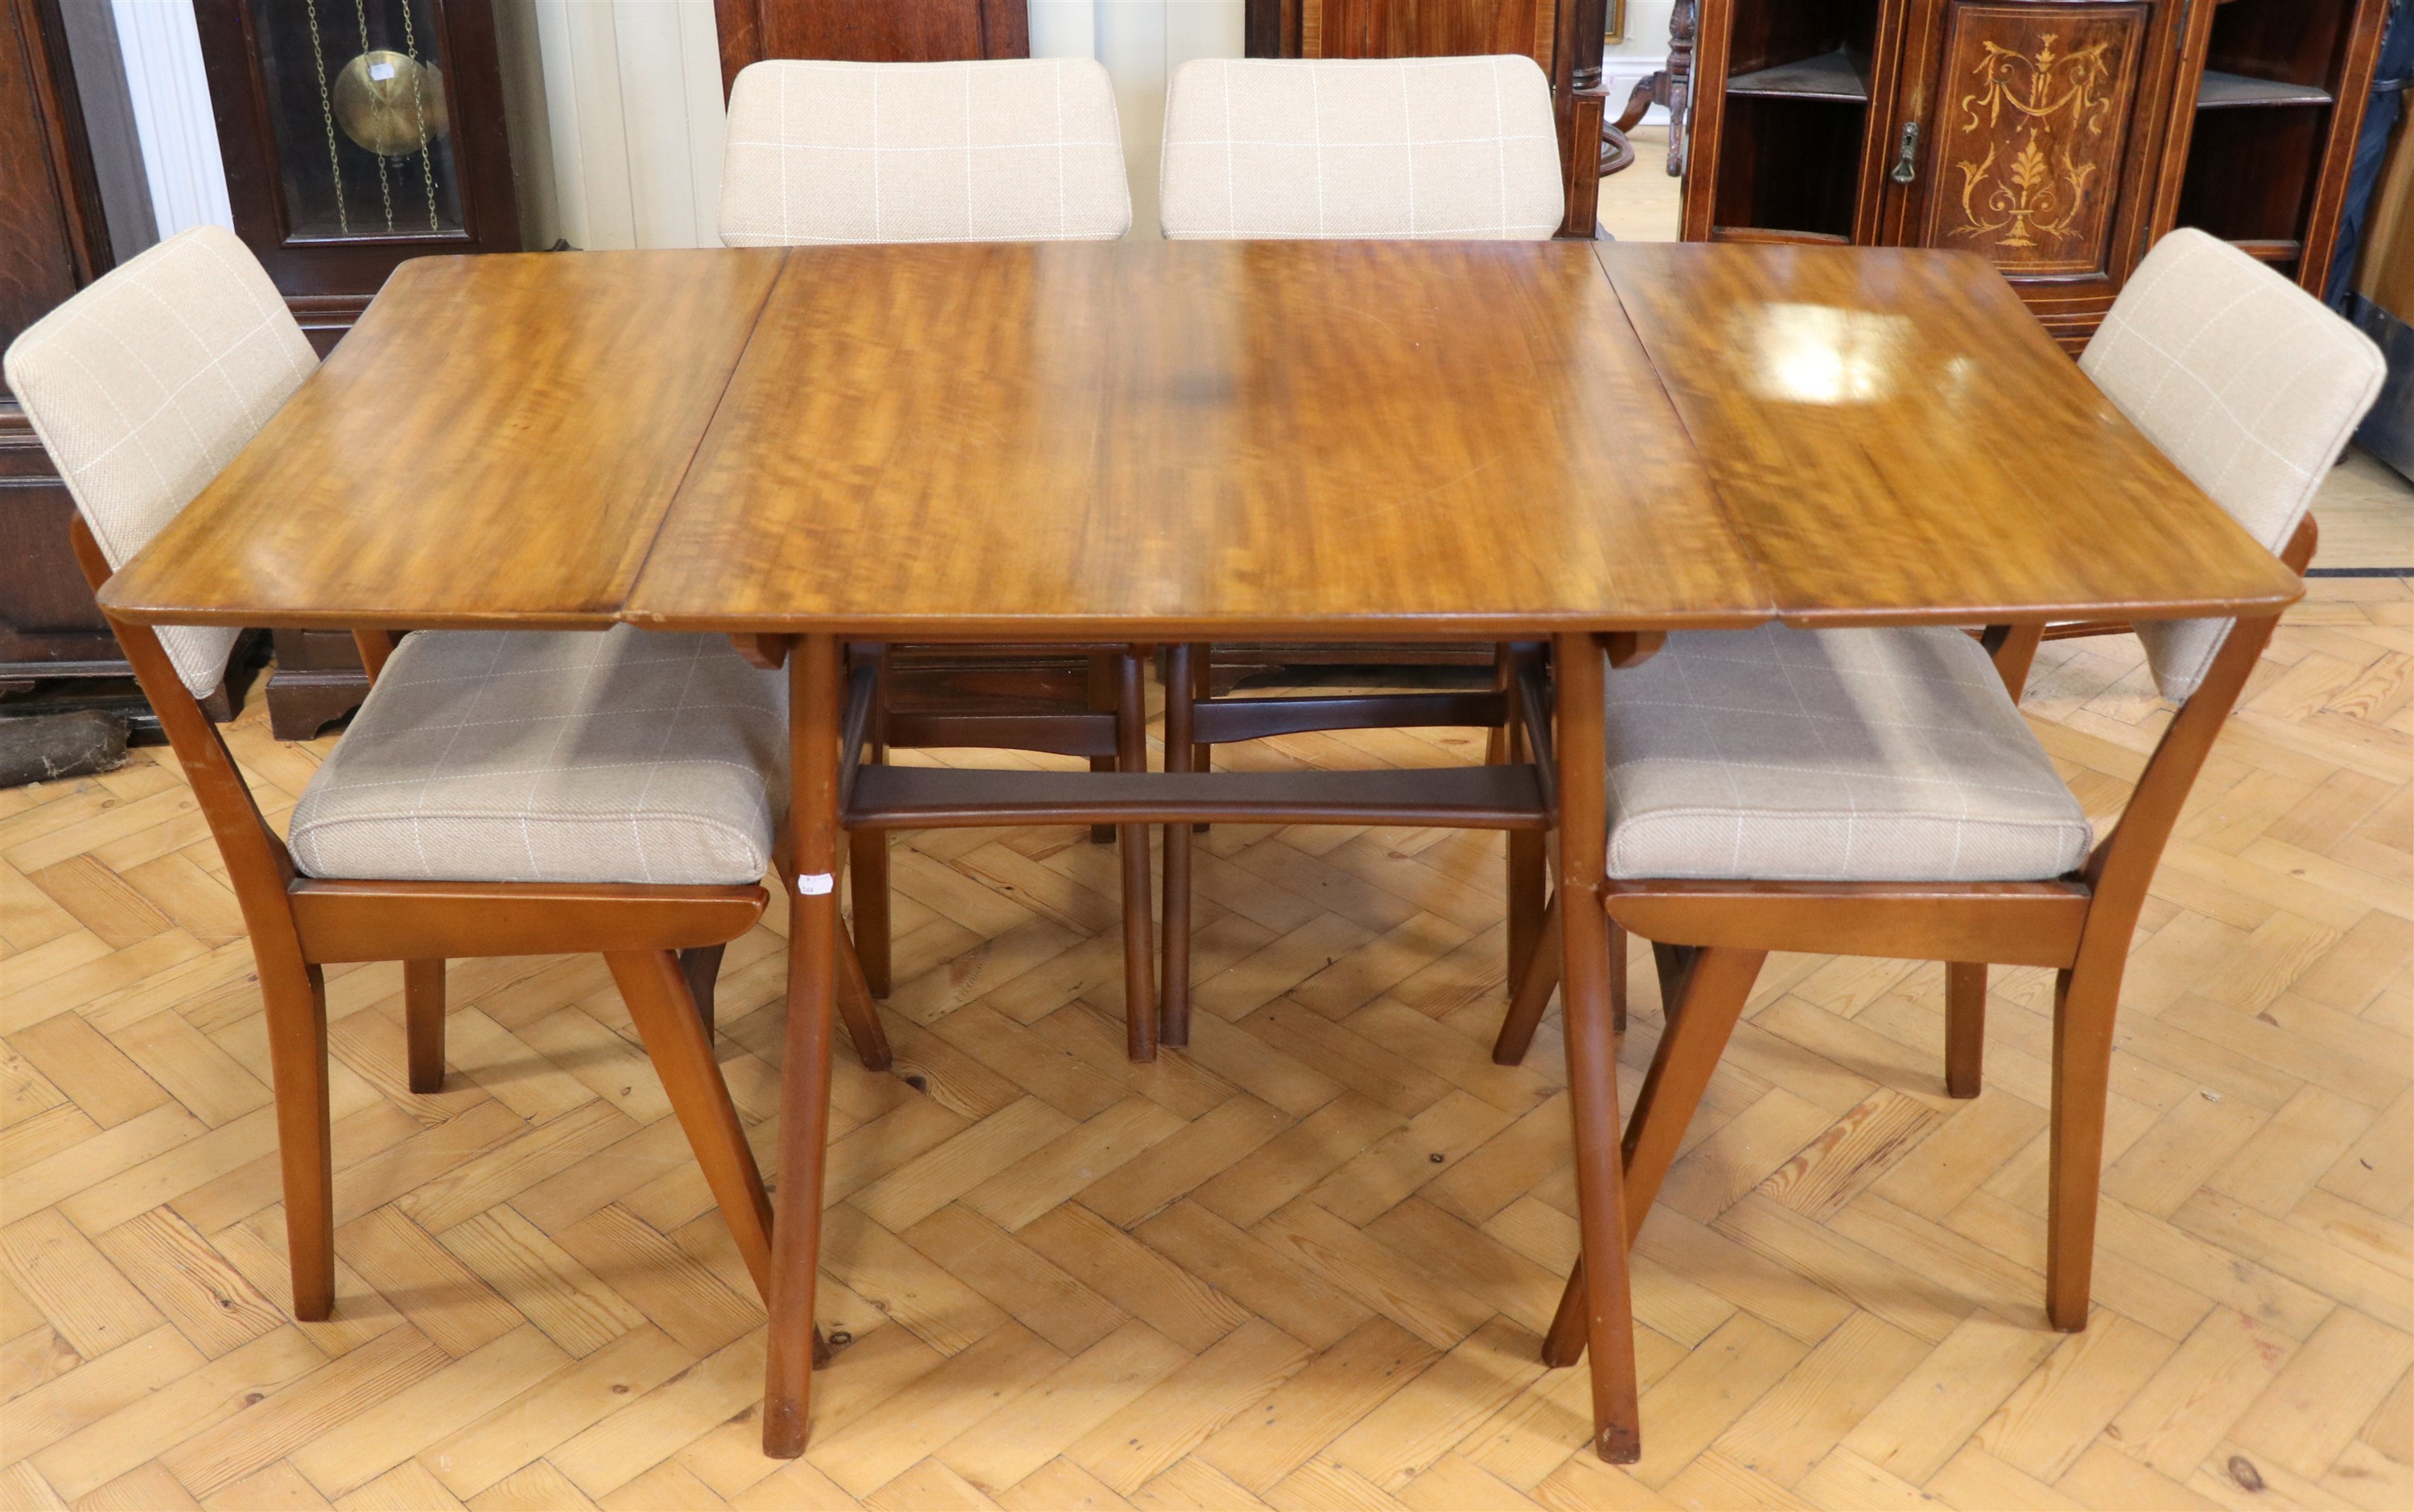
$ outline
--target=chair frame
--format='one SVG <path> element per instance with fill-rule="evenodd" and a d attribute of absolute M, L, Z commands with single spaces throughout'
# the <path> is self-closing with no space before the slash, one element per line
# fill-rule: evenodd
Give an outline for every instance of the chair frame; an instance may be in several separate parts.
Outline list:
<path fill-rule="evenodd" d="M 1476 822 L 1468 827 L 1507 830 L 1507 972 L 1512 986 L 1543 975 L 1557 984 L 1556 961 L 1538 970 L 1538 948 L 1556 951 L 1557 936 L 1544 934 L 1548 830 L 1557 806 L 1552 780 L 1549 687 L 1540 643 L 1501 643 L 1495 648 L 1495 686 L 1485 690 L 1222 698 L 1212 694 L 1213 646 L 1179 643 L 1167 647 L 1164 762 L 1168 773 L 1203 773 L 1210 770 L 1214 746 L 1285 735 L 1359 729 L 1443 726 L 1487 730 L 1486 765 L 1536 768 L 1540 824 Z M 1183 1046 L 1188 1040 L 1193 825 L 1167 825 L 1163 878 L 1163 965 L 1159 1021 L 1163 1043 Z"/>
<path fill-rule="evenodd" d="M 336 879 L 303 876 L 262 816 L 228 746 L 183 683 L 153 627 L 108 616 L 111 626 L 163 727 L 225 861 L 252 945 L 267 1020 L 295 1318 L 305 1322 L 329 1318 L 335 1304 L 334 1190 L 323 966 L 342 963 L 398 959 L 404 966 L 409 1086 L 418 1094 L 439 1090 L 444 1073 L 444 961 L 454 957 L 592 952 L 603 953 L 756 1287 L 769 1295 L 771 1212 L 760 1173 L 712 1051 L 710 1029 L 691 981 L 708 978 L 725 944 L 752 929 L 768 900 L 764 887 Z M 97 593 L 112 571 L 80 514 L 69 524 L 76 559 Z M 395 641 L 388 631 L 355 633 L 373 686 Z M 869 1017 L 868 1000 L 848 1005 Z"/>
<path fill-rule="evenodd" d="M 2272 616 L 2236 619 L 2202 681 L 2168 725 L 2116 824 L 2075 874 L 2043 882 L 1769 882 L 1668 879 L 1604 880 L 1598 900 L 1614 925 L 1654 942 L 1667 1022 L 1622 1138 L 1626 1238 L 1632 1248 L 1769 951 L 1948 961 L 1947 1078 L 1976 1093 L 1982 1043 L 1986 963 L 2055 967 L 2046 1310 L 2053 1328 L 2081 1331 L 2088 1318 L 2107 1102 L 2121 981 L 2138 919 L 2165 846 L 2203 765 L 2280 620 Z M 1547 1365 L 1572 1365 L 1584 1352 L 1582 1263 L 1578 1263 L 1542 1351 Z M 2041 625 L 1989 631 L 2006 683 L 2024 679 Z M 1519 1059 L 1540 1007 L 1521 1000 L 1504 1026 L 1495 1059 Z M 2300 576 L 2313 558 L 2318 529 L 2307 515 L 2279 556 Z"/>

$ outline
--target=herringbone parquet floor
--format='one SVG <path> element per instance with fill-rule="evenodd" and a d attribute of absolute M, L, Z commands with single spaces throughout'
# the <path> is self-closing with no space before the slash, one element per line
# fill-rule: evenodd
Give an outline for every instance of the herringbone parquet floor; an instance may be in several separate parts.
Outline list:
<path fill-rule="evenodd" d="M 1556 1013 L 1526 1068 L 1489 1064 L 1503 978 L 1497 839 L 1431 831 L 1220 828 L 1205 842 L 1196 1050 L 1139 1069 L 1121 1058 L 1112 853 L 1059 829 L 926 834 L 900 846 L 896 1074 L 841 1066 L 822 1320 L 849 1340 L 821 1381 L 811 1455 L 785 1466 L 756 1452 L 763 1316 L 598 960 L 456 962 L 445 1091 L 405 1090 L 397 967 L 331 972 L 341 1261 L 337 1319 L 298 1326 L 287 1316 L 265 1051 L 241 921 L 182 780 L 152 752 L 108 776 L 0 795 L 6 1112 L 0 1506 L 1185 1508 L 2414 1506 L 2413 983 L 2414 582 L 2328 581 L 2287 622 L 2167 859 L 2133 956 L 2117 1060 L 2094 1323 L 2082 1336 L 2048 1332 L 2040 1307 L 2049 981 L 2038 971 L 1997 973 L 1984 1097 L 1942 1097 L 1940 967 L 1807 957 L 1773 959 L 1637 1257 L 1646 1460 L 1628 1474 L 1585 1453 L 1586 1380 L 1533 1357 L 1575 1241 Z M 2049 646 L 2028 704 L 2048 744 L 2098 817 L 2116 810 L 2163 716 L 2128 639 Z M 774 1112 L 782 941 L 764 928 L 732 949 L 721 995 L 728 1079 L 759 1135 Z M 1293 740 L 1226 754 L 1234 763 L 1431 763 L 1480 756 L 1475 736 L 1430 731 Z M 288 807 L 327 745 L 279 746 L 254 714 L 233 733 L 272 816 Z M 1661 1025 L 1648 970 L 1637 970 L 1629 1091 Z"/>

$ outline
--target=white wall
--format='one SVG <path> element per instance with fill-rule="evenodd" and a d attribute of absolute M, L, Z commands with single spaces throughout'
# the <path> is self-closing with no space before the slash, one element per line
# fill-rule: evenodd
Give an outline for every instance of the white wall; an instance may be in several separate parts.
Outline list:
<path fill-rule="evenodd" d="M 201 59 L 191 0 L 110 0 L 158 235 L 163 238 L 201 224 L 233 225 Z"/>

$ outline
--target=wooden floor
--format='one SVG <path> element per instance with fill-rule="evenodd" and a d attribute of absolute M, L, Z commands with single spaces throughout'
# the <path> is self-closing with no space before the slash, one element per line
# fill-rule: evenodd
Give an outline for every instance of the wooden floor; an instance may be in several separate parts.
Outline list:
<path fill-rule="evenodd" d="M 397 967 L 331 972 L 340 1262 L 335 1322 L 289 1321 L 262 1023 L 235 906 L 183 783 L 153 752 L 102 778 L 0 794 L 6 1111 L 0 1507 L 2407 1507 L 2414 1505 L 2414 581 L 2330 580 L 2287 622 L 2173 844 L 2141 928 L 2123 1009 L 2094 1323 L 2081 1336 L 2049 1332 L 2040 1310 L 2049 982 L 2041 971 L 1998 972 L 1983 1097 L 1942 1097 L 1940 968 L 1913 963 L 1775 957 L 1639 1247 L 1644 1461 L 1628 1473 L 1587 1453 L 1584 1372 L 1542 1370 L 1534 1353 L 1576 1242 L 1556 1011 L 1526 1068 L 1489 1064 L 1503 976 L 1497 839 L 1427 831 L 1221 828 L 1205 840 L 1197 1046 L 1145 1069 L 1121 1059 L 1112 852 L 1066 829 L 943 832 L 900 846 L 896 1073 L 875 1077 L 841 1054 L 822 1320 L 847 1341 L 819 1385 L 813 1450 L 787 1465 L 756 1452 L 764 1319 L 598 960 L 456 962 L 446 1090 L 405 1090 Z M 2028 703 L 2049 747 L 2099 820 L 2117 808 L 2161 720 L 2132 640 L 2049 645 Z M 781 940 L 763 928 L 733 949 L 721 994 L 728 1077 L 767 1155 L 781 1029 Z M 1426 764 L 1481 757 L 1477 737 L 1442 731 L 1286 740 L 1232 763 Z M 330 742 L 281 747 L 254 712 L 234 738 L 272 815 L 287 809 Z M 1627 1092 L 1659 1035 L 1657 996 L 1638 971 Z"/>

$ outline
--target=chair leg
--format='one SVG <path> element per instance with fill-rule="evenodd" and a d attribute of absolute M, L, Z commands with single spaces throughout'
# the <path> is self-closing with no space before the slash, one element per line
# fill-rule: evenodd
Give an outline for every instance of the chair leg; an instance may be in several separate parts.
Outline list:
<path fill-rule="evenodd" d="M 1728 947 L 1696 951 L 1683 975 L 1682 1000 L 1671 999 L 1661 1040 L 1629 1118 L 1623 1146 L 1626 1241 L 1631 1246 L 1650 1208 L 1765 959 L 1765 952 Z M 1579 1262 L 1544 1344 L 1543 1360 L 1554 1367 L 1572 1364 L 1584 1350 L 1583 1307 L 1585 1274 Z"/>
<path fill-rule="evenodd" d="M 1164 825 L 1162 963 L 1159 1033 L 1162 1044 L 1178 1047 L 1188 1044 L 1193 830 L 1187 823 Z M 1194 666 L 1203 649 L 1179 643 L 1167 650 L 1164 759 L 1168 771 L 1190 771 L 1197 748 L 1191 739 L 1194 729 Z"/>
<path fill-rule="evenodd" d="M 2063 1331 L 2083 1330 L 2088 1317 L 2109 1070 L 2121 964 L 2116 960 L 2110 968 L 2092 972 L 2065 970 L 2059 974 L 2055 997 L 2047 1269 L 2048 1314 L 2052 1326 Z"/>
<path fill-rule="evenodd" d="M 725 944 L 693 948 L 678 952 L 680 971 L 708 1040 L 716 1033 L 715 1000 L 718 974 L 727 949 Z"/>
<path fill-rule="evenodd" d="M 1156 1054 L 1157 1033 L 1153 939 L 1153 906 L 1150 857 L 1150 825 L 1127 824 L 1116 827 L 1121 856 L 1127 1055 L 1135 1062 L 1154 1061 Z M 1145 701 L 1141 680 L 1141 661 L 1137 648 L 1130 648 L 1115 663 L 1117 689 L 1118 771 L 1136 772 L 1146 771 Z"/>
<path fill-rule="evenodd" d="M 1100 651 L 1089 654 L 1086 670 L 1086 707 L 1093 712 L 1117 711 L 1118 668 L 1116 653 Z M 1116 826 L 1094 823 L 1090 831 L 1091 844 L 1110 845 L 1116 838 Z M 1094 756 L 1089 758 L 1091 771 L 1100 772 L 1129 769 L 1120 768 L 1120 756 Z"/>
<path fill-rule="evenodd" d="M 892 990 L 891 915 L 889 832 L 857 830 L 849 834 L 849 882 L 856 951 L 868 992 L 875 998 L 886 998 Z"/>
<path fill-rule="evenodd" d="M 269 1036 L 295 1318 L 317 1322 L 330 1317 L 334 1299 L 334 1211 L 324 984 L 320 967 L 294 960 L 283 970 L 257 957 Z"/>
<path fill-rule="evenodd" d="M 838 943 L 838 1008 L 861 1063 L 870 1070 L 886 1071 L 893 1064 L 892 1053 L 877 1013 L 872 994 L 866 980 L 867 975 L 842 923 Z"/>
<path fill-rule="evenodd" d="M 1722 947 L 1698 949 L 1685 971 L 1655 1056 L 1637 1096 L 1625 1134 L 1624 1150 L 1630 1239 L 1640 1227 L 1668 1171 L 1764 963 L 1765 951 Z"/>
<path fill-rule="evenodd" d="M 425 1094 L 441 1091 L 445 1056 L 445 960 L 440 959 L 405 961 L 404 966 L 409 1086 L 413 1093 Z"/>
<path fill-rule="evenodd" d="M 1959 1099 L 1975 1098 L 1981 1092 L 1988 968 L 1987 963 L 1948 963 L 1946 967 L 1945 1075 L 1948 1097 Z"/>
<path fill-rule="evenodd" d="M 1194 704 L 1206 701 L 1214 696 L 1212 667 L 1212 644 L 1202 644 L 1197 648 L 1191 691 Z M 1205 743 L 1193 743 L 1191 771 L 1203 773 L 1212 770 L 1212 745 Z M 1192 826 L 1194 833 L 1207 833 L 1210 828 L 1205 822 Z"/>
<path fill-rule="evenodd" d="M 668 951 L 607 952 L 606 960 L 682 1128 L 760 1294 L 769 1295 L 771 1212 L 761 1176 L 676 953 Z"/>
<path fill-rule="evenodd" d="M 1559 980 L 1561 952 L 1559 900 L 1554 896 L 1545 907 L 1534 944 L 1517 975 L 1515 989 L 1491 1055 L 1494 1061 L 1501 1066 L 1522 1063 Z M 1623 976 L 1613 952 L 1611 982 L 1614 1008 L 1619 1004 Z M 1613 935 L 1613 948 L 1620 941 Z"/>

